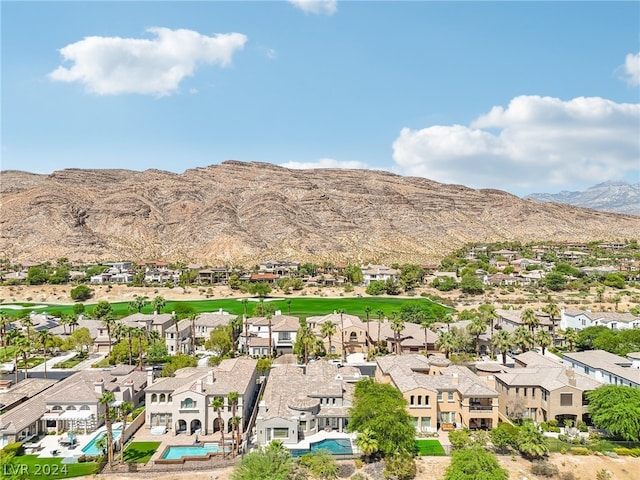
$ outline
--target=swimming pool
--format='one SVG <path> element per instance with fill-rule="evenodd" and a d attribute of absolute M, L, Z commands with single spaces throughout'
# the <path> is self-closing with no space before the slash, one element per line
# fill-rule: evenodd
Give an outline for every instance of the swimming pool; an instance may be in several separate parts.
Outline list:
<path fill-rule="evenodd" d="M 218 453 L 220 450 L 218 445 L 214 443 L 206 443 L 199 446 L 168 446 L 162 454 L 161 459 L 166 460 L 173 460 L 188 456 L 192 457 L 205 456 L 211 453 Z"/>
<path fill-rule="evenodd" d="M 310 443 L 310 449 L 291 449 L 291 455 L 294 457 L 298 457 L 319 450 L 325 450 L 334 455 L 353 455 L 353 450 L 350 439 L 346 438 L 334 439 L 328 438 L 330 439 L 325 439 L 318 442 Z"/>
<path fill-rule="evenodd" d="M 96 444 L 102 437 L 106 436 L 106 431 L 102 431 L 93 437 L 89 443 L 84 447 L 82 448 L 82 452 L 87 455 L 102 455 L 102 450 L 97 447 Z M 121 433 L 121 429 L 117 429 L 112 432 L 114 442 L 120 437 Z"/>

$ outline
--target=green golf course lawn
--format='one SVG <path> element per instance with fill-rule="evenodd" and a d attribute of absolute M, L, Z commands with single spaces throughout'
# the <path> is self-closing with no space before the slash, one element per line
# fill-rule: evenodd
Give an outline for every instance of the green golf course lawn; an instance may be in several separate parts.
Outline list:
<path fill-rule="evenodd" d="M 283 314 L 306 318 L 310 316 L 319 316 L 342 310 L 347 314 L 355 315 L 364 319 L 366 317 L 365 308 L 371 306 L 370 319 L 378 319 L 378 311 L 382 311 L 384 316 L 389 316 L 395 311 L 399 311 L 402 305 L 408 303 L 416 303 L 422 306 L 435 317 L 437 312 L 447 312 L 452 310 L 421 297 L 414 298 L 398 297 L 363 297 L 341 298 L 295 297 L 266 297 L 264 301 L 274 304 L 277 310 L 281 310 Z M 207 312 L 215 312 L 221 309 L 233 314 L 242 315 L 244 308 L 241 299 L 216 299 L 189 301 L 167 301 L 163 309 L 165 313 L 174 311 L 179 304 L 189 305 L 196 313 Z M 43 303 L 19 304 L 25 306 L 25 310 L 3 309 L 0 304 L 0 310 L 11 316 L 19 315 L 23 311 L 31 308 L 37 312 L 46 312 L 53 315 L 72 313 L 73 305 L 47 305 Z M 115 316 L 122 317 L 132 314 L 128 302 L 112 303 Z M 249 301 L 247 308 L 249 316 L 259 299 L 253 297 L 248 297 Z M 152 313 L 152 308 L 150 304 L 142 309 L 142 313 Z M 89 314 L 95 304 L 85 304 L 86 310 Z"/>

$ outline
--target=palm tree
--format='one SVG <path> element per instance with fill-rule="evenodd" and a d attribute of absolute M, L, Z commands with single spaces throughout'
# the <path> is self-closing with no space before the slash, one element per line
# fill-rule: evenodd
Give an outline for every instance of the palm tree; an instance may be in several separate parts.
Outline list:
<path fill-rule="evenodd" d="M 339 309 L 337 313 L 339 313 L 340 317 L 341 333 L 341 338 L 342 358 L 343 362 L 346 362 L 346 355 L 345 340 L 344 325 L 344 321 L 343 316 L 345 312 L 343 309 Z"/>
<path fill-rule="evenodd" d="M 237 316 L 228 321 L 232 329 L 233 334 L 232 349 L 232 353 L 235 358 L 238 348 L 238 343 L 242 329 L 242 319 L 238 316 Z"/>
<path fill-rule="evenodd" d="M 392 321 L 390 327 L 394 333 L 394 339 L 396 354 L 401 355 L 401 350 L 400 346 L 401 340 L 401 333 L 404 329 L 404 322 L 401 317 L 398 316 L 397 312 L 392 312 Z"/>
<path fill-rule="evenodd" d="M 0 314 L 0 341 L 5 351 L 5 355 L 6 357 L 7 341 L 6 335 L 7 333 L 7 326 L 11 323 L 9 317 L 3 310 Z"/>
<path fill-rule="evenodd" d="M 268 341 L 269 349 L 269 355 L 270 359 L 273 355 L 272 338 L 272 317 L 271 313 L 267 313 L 268 327 L 268 333 L 269 339 L 268 337 L 269 343 Z"/>
<path fill-rule="evenodd" d="M 161 296 L 156 296 L 152 301 L 152 306 L 154 310 L 154 312 L 160 313 L 162 310 L 166 305 L 166 300 Z"/>
<path fill-rule="evenodd" d="M 451 314 L 447 314 L 442 318 L 442 322 L 446 324 L 447 326 L 447 331 L 450 332 L 451 327 L 451 323 L 455 322 L 454 321 L 453 318 Z"/>
<path fill-rule="evenodd" d="M 232 416 L 232 420 L 235 420 L 239 397 L 239 393 L 236 391 L 229 392 L 227 397 L 229 403 L 231 407 Z M 238 445 L 234 445 L 234 442 L 232 441 L 232 454 L 234 457 L 237 452 Z M 232 424 L 232 440 L 234 439 L 234 429 L 238 427 L 235 421 Z"/>
<path fill-rule="evenodd" d="M 336 326 L 332 321 L 327 321 L 322 324 L 320 331 L 321 334 L 324 338 L 328 338 L 329 350 L 329 358 L 332 354 L 332 336 L 336 334 Z"/>
<path fill-rule="evenodd" d="M 527 328 L 523 326 L 519 326 L 514 330 L 512 340 L 514 345 L 518 346 L 522 352 L 526 352 L 533 343 L 533 336 L 531 332 Z"/>
<path fill-rule="evenodd" d="M 124 441 L 127 424 L 127 419 L 129 415 L 133 412 L 134 408 L 133 402 L 125 401 L 120 404 L 118 408 L 120 420 L 122 423 L 122 428 L 120 438 L 120 464 L 124 463 Z"/>
<path fill-rule="evenodd" d="M 6 339 L 7 343 L 12 345 L 17 348 L 14 348 L 14 362 L 15 366 L 14 371 L 15 379 L 14 384 L 17 385 L 19 372 L 18 371 L 18 357 L 19 353 L 17 345 L 24 336 L 20 330 L 16 328 L 14 328 L 7 333 L 7 337 Z M 5 348 L 5 356 L 6 354 L 6 346 Z"/>
<path fill-rule="evenodd" d="M 575 329 L 571 328 L 567 328 L 564 333 L 565 340 L 569 343 L 570 351 L 573 351 L 575 346 L 577 343 L 579 339 L 578 333 Z"/>
<path fill-rule="evenodd" d="M 31 342 L 27 336 L 19 336 L 15 345 L 16 347 L 16 353 L 23 358 L 24 375 L 24 379 L 27 379 L 28 375 L 28 359 L 32 346 Z M 16 365 L 16 371 L 17 369 L 17 363 Z"/>
<path fill-rule="evenodd" d="M 421 327 L 424 331 L 424 336 L 425 356 L 428 352 L 428 331 L 432 323 L 430 320 L 424 320 L 420 325 Z"/>
<path fill-rule="evenodd" d="M 179 321 L 177 317 L 178 316 L 173 315 L 172 320 L 173 318 L 175 330 L 175 352 L 174 352 L 176 355 L 181 352 L 179 352 L 180 339 L 179 338 L 179 332 L 178 325 Z"/>
<path fill-rule="evenodd" d="M 308 364 L 309 356 L 309 350 L 311 346 L 315 343 L 315 337 L 312 330 L 308 325 L 304 324 L 299 330 L 298 335 L 303 348 L 303 362 L 305 365 Z"/>
<path fill-rule="evenodd" d="M 146 328 L 134 328 L 133 334 L 137 338 L 138 342 L 138 366 L 139 370 L 143 370 L 143 353 L 144 349 L 143 340 L 146 336 Z"/>
<path fill-rule="evenodd" d="M 243 305 L 243 311 L 244 311 L 242 320 L 244 324 L 245 336 L 244 348 L 245 352 L 244 352 L 248 357 L 249 353 L 249 333 L 248 329 L 249 325 L 247 316 L 248 302 L 248 298 L 243 298 L 241 302 Z"/>
<path fill-rule="evenodd" d="M 369 428 L 365 428 L 362 432 L 357 435 L 356 440 L 356 445 L 364 455 L 365 459 L 365 463 L 368 463 L 371 455 L 378 451 L 379 447 L 378 442 L 373 432 Z"/>
<path fill-rule="evenodd" d="M 195 321 L 197 317 L 197 313 L 193 313 L 187 318 L 189 318 L 191 325 L 191 353 L 194 354 L 195 352 L 196 342 L 195 338 L 196 334 L 195 327 Z M 233 347 L 232 345 L 232 349 L 233 351 Z"/>
<path fill-rule="evenodd" d="M 30 343 L 31 339 L 30 333 L 30 329 L 33 325 L 33 322 L 30 315 L 27 316 L 22 318 L 20 322 L 22 326 L 27 329 L 26 330 L 27 339 Z"/>
<path fill-rule="evenodd" d="M 286 302 L 287 307 L 288 315 L 291 315 L 291 299 L 287 299 Z"/>
<path fill-rule="evenodd" d="M 108 352 L 111 356 L 111 338 L 112 330 L 114 325 L 113 310 L 111 305 L 109 302 L 102 300 L 97 303 L 93 310 L 93 316 L 98 320 L 102 322 L 106 328 L 107 332 L 108 340 Z"/>
<path fill-rule="evenodd" d="M 498 331 L 493 340 L 493 346 L 499 350 L 502 354 L 503 364 L 506 364 L 506 358 L 508 350 L 512 348 L 513 342 L 510 334 L 505 330 Z"/>
<path fill-rule="evenodd" d="M 136 296 L 129 304 L 129 310 L 134 311 L 138 313 L 140 313 L 143 308 L 148 304 L 148 298 L 145 296 Z"/>
<path fill-rule="evenodd" d="M 221 441 L 223 454 L 224 456 L 224 445 L 225 441 L 224 430 L 224 424 L 221 413 L 224 406 L 224 397 L 214 397 L 211 403 L 211 407 L 217 412 L 218 419 L 221 436 Z"/>
<path fill-rule="evenodd" d="M 113 463 L 113 434 L 112 430 L 113 412 L 111 404 L 115 401 L 115 397 L 114 393 L 110 391 L 105 391 L 97 402 L 104 406 L 105 411 L 104 416 L 106 428 L 107 446 L 107 458 L 109 466 L 111 467 Z"/>
<path fill-rule="evenodd" d="M 561 312 L 557 304 L 553 303 L 550 303 L 542 310 L 549 315 L 552 326 L 552 330 L 551 334 L 552 338 L 552 344 L 555 345 L 556 331 L 556 321 L 555 323 L 556 318 L 560 316 Z"/>
<path fill-rule="evenodd" d="M 550 333 L 546 330 L 540 329 L 535 335 L 535 342 L 541 347 L 542 355 L 544 355 L 546 348 L 550 346 L 552 341 Z"/>
<path fill-rule="evenodd" d="M 53 339 L 53 335 L 51 334 L 49 330 L 42 330 L 38 332 L 38 343 L 42 346 L 43 352 L 44 362 L 44 378 L 47 379 L 47 350 L 49 345 Z"/>
<path fill-rule="evenodd" d="M 482 315 L 477 315 L 472 318 L 471 323 L 467 324 L 467 329 L 471 335 L 475 336 L 476 357 L 479 357 L 479 336 L 486 331 L 487 324 L 486 326 L 485 320 Z"/>
<path fill-rule="evenodd" d="M 494 322 L 499 318 L 497 314 L 494 306 L 490 304 L 482 304 L 478 309 L 481 315 L 485 321 L 490 327 L 489 336 L 489 343 L 490 341 L 489 351 L 492 352 L 491 344 L 493 339 Z"/>
<path fill-rule="evenodd" d="M 542 434 L 534 423 L 529 421 L 524 423 L 524 424 L 520 429 L 518 441 L 518 449 L 524 456 L 530 459 L 542 458 L 548 451 L 548 446 Z"/>
<path fill-rule="evenodd" d="M 380 347 L 381 325 L 383 321 L 384 315 L 384 313 L 382 309 L 380 309 L 376 311 L 377 317 L 378 315 L 377 336 L 376 349 L 379 353 Z"/>
<path fill-rule="evenodd" d="M 132 357 L 133 357 L 132 337 L 134 333 L 135 327 L 131 327 L 127 326 L 126 328 L 125 326 L 125 334 L 126 332 L 128 346 L 129 360 L 128 365 L 132 365 L 133 361 Z"/>
<path fill-rule="evenodd" d="M 68 317 L 68 323 L 70 327 L 70 333 L 73 333 L 79 325 L 78 319 L 78 315 L 76 314 L 70 314 Z"/>
<path fill-rule="evenodd" d="M 524 324 L 528 327 L 532 335 L 534 334 L 534 330 L 540 325 L 539 320 L 534 310 L 530 308 L 526 308 L 521 315 L 521 319 Z"/>
<path fill-rule="evenodd" d="M 369 357 L 370 353 L 370 334 L 369 330 L 370 314 L 372 310 L 372 307 L 368 305 L 367 304 L 364 308 L 366 325 L 367 339 L 366 343 L 367 345 L 367 357 Z"/>
<path fill-rule="evenodd" d="M 451 352 L 455 350 L 457 343 L 455 336 L 450 330 L 446 332 L 440 332 L 439 336 L 436 342 L 436 347 L 440 350 L 444 352 L 447 359 L 449 358 Z"/>

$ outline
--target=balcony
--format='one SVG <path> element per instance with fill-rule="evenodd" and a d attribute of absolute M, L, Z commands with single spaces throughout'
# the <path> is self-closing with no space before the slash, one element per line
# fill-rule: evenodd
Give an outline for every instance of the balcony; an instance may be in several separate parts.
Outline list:
<path fill-rule="evenodd" d="M 490 405 L 470 405 L 469 407 L 469 411 L 472 412 L 492 412 L 494 406 Z"/>

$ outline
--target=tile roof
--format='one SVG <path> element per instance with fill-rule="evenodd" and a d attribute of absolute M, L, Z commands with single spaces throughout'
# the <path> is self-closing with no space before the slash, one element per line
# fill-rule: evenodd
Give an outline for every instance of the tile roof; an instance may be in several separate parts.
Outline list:
<path fill-rule="evenodd" d="M 631 360 L 602 350 L 592 350 L 588 351 L 565 353 L 563 357 L 576 361 L 594 368 L 612 373 L 619 377 L 626 379 L 640 385 L 640 370 L 629 368 L 631 365 Z"/>
<path fill-rule="evenodd" d="M 515 368 L 505 373 L 498 373 L 494 376 L 504 383 L 513 386 L 538 386 L 550 391 L 566 387 L 570 384 L 570 378 L 573 377 L 576 382 L 575 388 L 584 391 L 594 390 L 603 384 L 587 376 L 560 365 L 552 366 L 536 365 L 531 367 L 521 368 Z"/>

